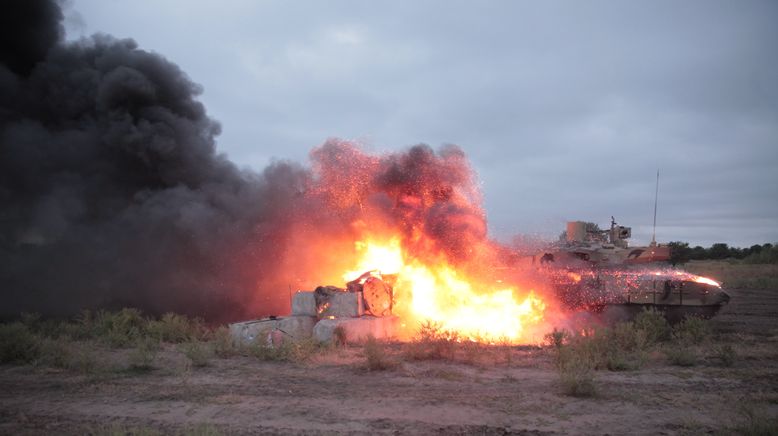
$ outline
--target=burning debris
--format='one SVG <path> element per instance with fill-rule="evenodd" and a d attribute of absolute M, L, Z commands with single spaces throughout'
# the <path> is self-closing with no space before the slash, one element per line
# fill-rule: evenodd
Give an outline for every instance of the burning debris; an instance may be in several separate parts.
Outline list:
<path fill-rule="evenodd" d="M 399 319 L 391 314 L 392 287 L 384 282 L 378 271 L 369 271 L 347 284 L 346 289 L 333 286 L 319 286 L 313 292 L 297 291 L 292 298 L 292 312 L 290 316 L 282 318 L 271 317 L 267 319 L 231 324 L 231 332 L 234 339 L 242 343 L 260 342 L 276 346 L 286 340 L 295 340 L 313 338 L 320 342 L 333 342 L 336 328 L 342 328 L 348 342 L 360 342 L 371 336 L 377 338 L 392 338 L 397 336 Z M 369 298 L 364 296 L 367 291 Z"/>

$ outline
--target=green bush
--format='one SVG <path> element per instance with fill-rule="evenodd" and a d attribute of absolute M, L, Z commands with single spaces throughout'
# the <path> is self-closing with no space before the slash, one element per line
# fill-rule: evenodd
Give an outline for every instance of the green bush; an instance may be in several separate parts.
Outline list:
<path fill-rule="evenodd" d="M 166 313 L 158 320 L 153 320 L 148 323 L 148 333 L 164 342 L 179 343 L 202 338 L 204 334 L 205 330 L 202 319 L 196 318 L 190 318 L 186 316 L 173 313 Z"/>
<path fill-rule="evenodd" d="M 144 318 L 139 310 L 132 308 L 125 308 L 117 312 L 99 311 L 91 323 L 93 336 L 113 347 L 127 347 L 133 345 L 145 336 L 148 323 L 148 319 Z"/>
<path fill-rule="evenodd" d="M 68 369 L 75 370 L 82 373 L 92 373 L 99 369 L 99 364 L 93 351 L 83 344 L 79 344 L 74 346 L 70 353 L 70 359 L 68 363 Z"/>
<path fill-rule="evenodd" d="M 42 339 L 40 350 L 41 350 L 39 358 L 35 363 L 38 364 L 59 368 L 69 368 L 72 359 L 71 354 L 72 344 L 61 340 L 51 339 Z"/>
<path fill-rule="evenodd" d="M 221 358 L 226 358 L 234 356 L 238 354 L 240 350 L 240 348 L 230 334 L 229 330 L 226 326 L 221 326 L 212 332 L 211 336 L 213 344 L 213 350 L 215 355 Z"/>
<path fill-rule="evenodd" d="M 613 371 L 635 370 L 641 368 L 647 358 L 648 352 L 652 346 L 647 338 L 649 334 L 644 330 L 636 328 L 635 323 L 618 323 L 611 328 L 593 328 L 574 335 L 570 335 L 565 344 L 557 349 L 557 363 L 560 364 L 565 357 L 566 353 L 574 353 L 584 360 L 590 363 L 593 369 L 607 369 Z"/>
<path fill-rule="evenodd" d="M 673 338 L 685 344 L 693 344 L 698 345 L 704 342 L 710 334 L 710 330 L 708 322 L 698 317 L 691 316 L 686 318 L 681 322 L 674 326 L 673 331 Z"/>
<path fill-rule="evenodd" d="M 313 357 L 320 349 L 319 345 L 312 339 L 291 341 L 286 338 L 280 345 L 274 346 L 258 342 L 248 347 L 249 353 L 260 360 L 267 361 L 302 362 L 306 361 Z"/>
<path fill-rule="evenodd" d="M 181 345 L 181 350 L 190 361 L 192 366 L 197 367 L 203 367 L 208 366 L 210 359 L 213 354 L 213 352 L 208 345 L 198 341 L 191 341 Z"/>
<path fill-rule="evenodd" d="M 29 331 L 28 327 L 21 323 L 18 322 L 14 323 L 0 325 L 0 363 L 32 363 L 40 356 L 41 348 L 40 338 Z"/>
<path fill-rule="evenodd" d="M 136 347 L 131 351 L 128 358 L 129 362 L 129 368 L 133 370 L 145 372 L 154 369 L 153 363 L 160 348 L 160 344 L 157 340 L 150 338 L 144 338 L 137 341 Z"/>
<path fill-rule="evenodd" d="M 43 339 L 41 342 L 41 352 L 36 364 L 77 371 L 84 373 L 92 373 L 97 367 L 97 361 L 93 353 L 86 344 L 74 342 L 60 338 L 58 339 Z"/>
<path fill-rule="evenodd" d="M 669 324 L 662 313 L 653 309 L 645 309 L 636 316 L 633 322 L 635 329 L 644 331 L 645 332 L 647 344 L 653 344 L 671 339 L 671 328 Z"/>
<path fill-rule="evenodd" d="M 572 346 L 560 349 L 560 355 L 558 363 L 559 376 L 563 391 L 567 395 L 578 397 L 590 397 L 596 395 L 596 388 L 594 372 L 597 363 L 593 360 L 589 349 Z"/>

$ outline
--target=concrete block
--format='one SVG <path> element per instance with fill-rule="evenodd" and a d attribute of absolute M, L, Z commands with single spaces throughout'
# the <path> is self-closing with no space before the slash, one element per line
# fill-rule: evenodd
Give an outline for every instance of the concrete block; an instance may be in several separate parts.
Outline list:
<path fill-rule="evenodd" d="M 311 316 L 315 317 L 318 316 L 314 292 L 304 291 L 298 291 L 293 295 L 292 304 L 292 316 Z"/>
<path fill-rule="evenodd" d="M 246 345 L 254 343 L 266 343 L 270 332 L 277 329 L 280 319 L 260 319 L 230 324 L 229 328 L 231 336 L 236 343 Z"/>
<path fill-rule="evenodd" d="M 317 321 L 317 318 L 312 316 L 293 316 L 295 315 L 283 318 L 279 321 L 277 328 L 284 333 L 284 337 L 294 340 L 306 339 L 312 337 L 314 327 Z"/>
<path fill-rule="evenodd" d="M 314 339 L 320 342 L 328 343 L 333 342 L 334 332 L 335 328 L 340 326 L 345 330 L 347 342 L 363 342 L 370 334 L 378 339 L 389 339 L 396 336 L 399 326 L 399 318 L 395 316 L 377 317 L 366 316 L 358 318 L 345 318 L 323 319 L 316 323 L 313 329 L 313 335 Z"/>
<path fill-rule="evenodd" d="M 245 345 L 256 343 L 277 345 L 283 340 L 297 340 L 309 338 L 312 336 L 314 326 L 317 320 L 315 317 L 305 316 L 291 316 L 283 318 L 254 320 L 230 324 L 229 328 L 232 339 L 237 343 Z"/>
<path fill-rule="evenodd" d="M 338 317 L 361 317 L 364 313 L 364 309 L 362 293 L 358 292 L 337 292 L 331 294 L 327 300 L 317 308 L 319 318 Z"/>

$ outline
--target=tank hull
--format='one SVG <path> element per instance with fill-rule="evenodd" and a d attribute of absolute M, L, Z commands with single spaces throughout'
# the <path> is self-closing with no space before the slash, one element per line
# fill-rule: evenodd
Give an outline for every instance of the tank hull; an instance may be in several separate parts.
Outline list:
<path fill-rule="evenodd" d="M 697 317 L 705 319 L 713 318 L 722 308 L 722 304 L 710 305 L 694 305 L 682 306 L 678 305 L 646 304 L 625 303 L 623 304 L 609 304 L 592 308 L 592 312 L 596 313 L 601 320 L 609 324 L 631 321 L 639 314 L 645 310 L 655 310 L 662 313 L 669 323 L 673 324 L 678 323 L 689 317 Z"/>

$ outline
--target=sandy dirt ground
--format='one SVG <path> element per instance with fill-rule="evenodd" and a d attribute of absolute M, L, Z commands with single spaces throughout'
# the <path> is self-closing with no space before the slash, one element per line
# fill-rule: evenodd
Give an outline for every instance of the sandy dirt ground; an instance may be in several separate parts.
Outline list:
<path fill-rule="evenodd" d="M 214 360 L 205 368 L 188 368 L 184 357 L 171 346 L 158 357 L 157 369 L 145 374 L 116 373 L 86 375 L 31 366 L 0 366 L 0 434 L 58 434 L 117 433 L 116 429 L 135 429 L 139 432 L 226 434 L 627 434 L 726 434 L 747 416 L 778 417 L 778 291 L 762 290 L 732 290 L 732 301 L 712 322 L 716 342 L 733 344 L 738 356 L 732 367 L 725 367 L 707 355 L 694 367 L 671 366 L 662 356 L 653 356 L 641 370 L 622 372 L 596 371 L 597 395 L 589 399 L 564 396 L 550 349 L 520 347 L 470 363 L 441 361 L 403 362 L 393 370 L 366 371 L 361 346 L 326 352 L 307 363 L 262 362 L 245 356 Z M 122 358 L 120 351 L 104 350 L 117 360 Z"/>

